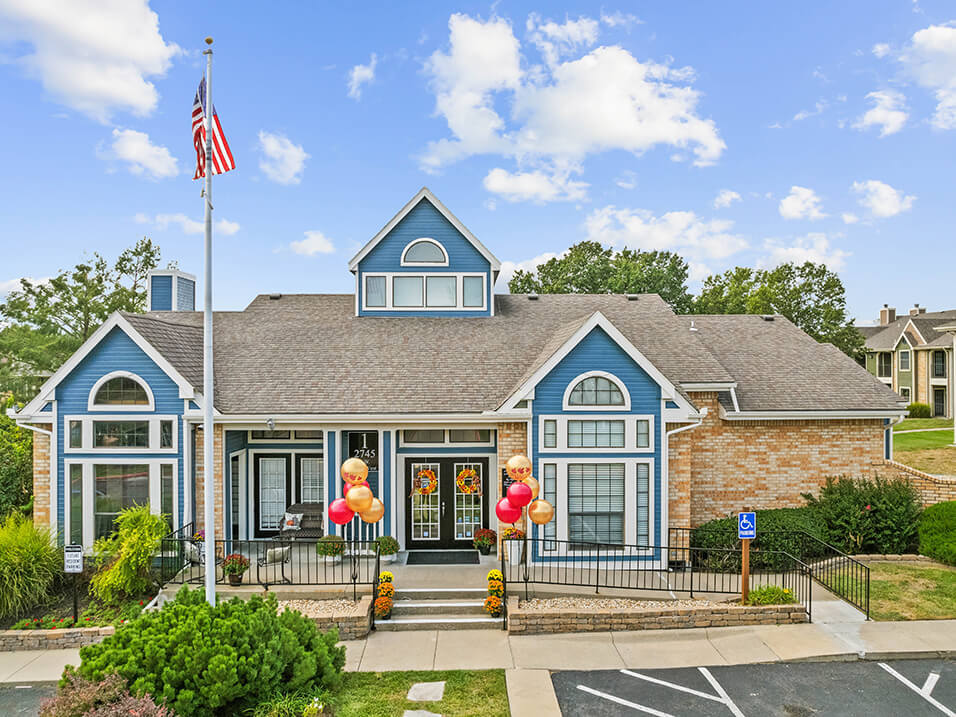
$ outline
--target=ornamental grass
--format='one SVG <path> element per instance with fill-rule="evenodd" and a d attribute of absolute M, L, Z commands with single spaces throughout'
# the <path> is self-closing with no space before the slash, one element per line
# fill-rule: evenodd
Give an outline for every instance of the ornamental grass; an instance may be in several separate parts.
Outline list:
<path fill-rule="evenodd" d="M 17 514 L 11 514 L 0 526 L 0 619 L 13 617 L 25 613 L 35 607 L 49 602 L 54 587 L 61 575 L 63 562 L 61 553 L 52 540 L 49 531 L 34 526 L 31 521 Z"/>

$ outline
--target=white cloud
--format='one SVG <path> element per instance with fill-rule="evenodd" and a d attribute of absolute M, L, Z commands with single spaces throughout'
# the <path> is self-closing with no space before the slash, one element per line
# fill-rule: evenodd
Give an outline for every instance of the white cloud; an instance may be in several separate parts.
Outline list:
<path fill-rule="evenodd" d="M 112 129 L 113 142 L 109 152 L 99 153 L 102 158 L 126 162 L 130 174 L 146 176 L 152 179 L 162 179 L 177 176 L 179 172 L 177 160 L 166 147 L 152 144 L 148 134 L 130 129 Z"/>
<path fill-rule="evenodd" d="M 171 214 L 157 214 L 153 218 L 143 213 L 137 213 L 134 217 L 134 221 L 141 224 L 151 224 L 158 230 L 165 230 L 172 226 L 178 226 L 183 233 L 189 235 L 202 234 L 204 230 L 204 221 L 195 220 L 181 213 Z M 229 236 L 236 234 L 240 229 L 240 224 L 223 218 L 214 221 L 214 234 L 221 234 Z"/>
<path fill-rule="evenodd" d="M 618 209 L 613 205 L 591 211 L 585 222 L 588 239 L 613 247 L 626 247 L 644 250 L 664 250 L 675 251 L 692 260 L 721 259 L 747 248 L 747 242 L 742 236 L 732 233 L 733 222 L 729 220 L 703 220 L 690 211 L 672 211 L 657 217 L 647 209 Z"/>
<path fill-rule="evenodd" d="M 332 241 L 328 238 L 319 230 L 310 230 L 304 232 L 305 238 L 299 241 L 294 241 L 290 243 L 290 247 L 294 253 L 302 255 L 311 256 L 318 254 L 327 254 L 334 253 L 335 249 Z"/>
<path fill-rule="evenodd" d="M 268 178 L 277 183 L 287 185 L 300 183 L 304 169 L 305 160 L 310 157 L 301 145 L 296 145 L 283 135 L 260 130 L 258 134 L 259 148 L 263 155 L 259 161 L 259 167 Z"/>
<path fill-rule="evenodd" d="M 560 25 L 551 20 L 543 22 L 537 13 L 532 13 L 528 18 L 526 25 L 529 34 L 529 38 L 539 50 L 549 66 L 554 66 L 560 58 L 591 46 L 597 41 L 599 26 L 598 21 L 583 16 L 577 20 L 567 20 Z"/>
<path fill-rule="evenodd" d="M 564 256 L 567 251 L 558 254 L 550 252 L 541 254 L 531 259 L 518 262 L 510 261 L 502 261 L 499 276 L 495 286 L 504 291 L 508 291 L 508 283 L 518 270 L 522 270 L 528 272 L 532 272 L 540 265 L 552 258 Z"/>
<path fill-rule="evenodd" d="M 486 190 L 510 202 L 523 201 L 545 202 L 554 201 L 575 201 L 583 199 L 586 195 L 587 183 L 571 180 L 567 172 L 550 174 L 538 170 L 512 173 L 502 168 L 493 168 L 485 178 L 483 183 Z"/>
<path fill-rule="evenodd" d="M 908 117 L 906 109 L 905 98 L 900 92 L 893 90 L 881 90 L 868 93 L 866 97 L 873 103 L 873 107 L 861 116 L 853 125 L 854 129 L 865 130 L 876 125 L 880 129 L 880 136 L 884 137 L 898 132 L 904 125 Z"/>
<path fill-rule="evenodd" d="M 826 101 L 821 100 L 815 103 L 815 106 L 813 110 L 803 110 L 794 115 L 793 120 L 796 121 L 801 121 L 810 117 L 818 115 L 824 112 L 828 105 Z"/>
<path fill-rule="evenodd" d="M 791 187 L 790 194 L 779 202 L 779 212 L 782 217 L 789 220 L 802 219 L 819 220 L 827 215 L 821 211 L 821 198 L 811 189 L 795 185 Z"/>
<path fill-rule="evenodd" d="M 796 239 L 793 243 L 788 245 L 776 239 L 769 239 L 765 241 L 764 248 L 768 253 L 766 257 L 758 261 L 758 267 L 767 268 L 790 262 L 798 264 L 809 262 L 824 264 L 833 270 L 838 271 L 842 269 L 850 253 L 830 246 L 830 241 L 824 233 L 810 233 L 805 236 Z"/>
<path fill-rule="evenodd" d="M 878 58 L 882 58 L 886 56 L 890 53 L 890 46 L 885 43 L 878 43 L 873 45 L 872 50 L 872 54 Z"/>
<path fill-rule="evenodd" d="M 956 26 L 948 25 L 934 25 L 918 31 L 912 37 L 911 42 L 901 55 L 900 59 L 909 74 L 923 87 L 930 90 L 935 94 L 937 105 L 931 123 L 938 129 L 956 129 Z"/>
<path fill-rule="evenodd" d="M 5 280 L 0 281 L 0 295 L 4 295 L 10 292 L 21 290 L 21 278 L 17 278 L 13 279 Z M 35 277 L 22 277 L 34 285 L 44 284 L 49 283 L 51 277 L 33 278 Z"/>
<path fill-rule="evenodd" d="M 619 176 L 615 180 L 615 184 L 620 188 L 629 190 L 637 188 L 637 174 L 630 170 L 623 170 Z"/>
<path fill-rule="evenodd" d="M 348 85 L 348 96 L 353 99 L 357 100 L 361 99 L 362 85 L 370 83 L 374 80 L 377 61 L 377 55 L 372 53 L 368 64 L 364 65 L 360 64 L 354 66 L 350 71 Z"/>
<path fill-rule="evenodd" d="M 727 189 L 721 189 L 713 202 L 714 208 L 724 208 L 729 207 L 734 201 L 741 201 L 741 195 L 735 191 Z"/>
<path fill-rule="evenodd" d="M 853 192 L 860 195 L 859 204 L 868 209 L 873 216 L 879 218 L 886 218 L 895 216 L 910 209 L 917 197 L 906 194 L 881 181 L 875 180 L 854 182 L 851 188 Z"/>
<path fill-rule="evenodd" d="M 177 45 L 165 41 L 160 32 L 158 15 L 149 8 L 147 0 L 1 0 L 0 5 L 0 38 L 9 43 L 17 54 L 14 61 L 42 83 L 45 90 L 59 102 L 101 122 L 107 122 L 115 111 L 127 111 L 139 116 L 149 115 L 157 106 L 159 94 L 149 78 L 165 76 L 173 58 L 182 52 Z M 30 50 L 22 53 L 22 46 L 30 46 Z"/>
<path fill-rule="evenodd" d="M 856 214 L 849 212 L 844 212 L 841 216 L 843 223 L 849 225 L 858 223 L 859 218 Z"/>
<path fill-rule="evenodd" d="M 619 46 L 601 46 L 576 59 L 564 59 L 564 55 L 581 50 L 596 38 L 596 27 L 581 19 L 552 27 L 533 18 L 532 42 L 537 41 L 548 63 L 523 69 L 521 47 L 509 22 L 497 17 L 484 21 L 456 13 L 449 18 L 450 49 L 435 51 L 424 65 L 436 103 L 436 112 L 446 120 L 451 136 L 429 143 L 419 161 L 425 171 L 435 171 L 473 155 L 490 154 L 516 159 L 522 173 L 537 170 L 560 176 L 578 171 L 587 155 L 620 149 L 637 155 L 662 145 L 692 156 L 696 165 L 714 164 L 726 147 L 713 121 L 697 115 L 699 92 L 686 85 L 693 77 L 693 69 L 641 61 Z M 509 116 L 499 115 L 498 106 L 510 106 Z"/>
<path fill-rule="evenodd" d="M 616 11 L 612 13 L 607 13 L 602 10 L 600 18 L 601 22 L 611 28 L 618 27 L 623 27 L 628 30 L 634 25 L 644 23 L 635 15 Z"/>

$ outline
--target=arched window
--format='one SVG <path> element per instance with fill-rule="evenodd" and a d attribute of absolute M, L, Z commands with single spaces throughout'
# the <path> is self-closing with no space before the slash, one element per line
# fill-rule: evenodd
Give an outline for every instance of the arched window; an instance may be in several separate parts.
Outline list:
<path fill-rule="evenodd" d="M 131 410 L 139 410 L 152 408 L 153 404 L 152 394 L 148 387 L 138 376 L 125 372 L 115 372 L 100 379 L 92 389 L 89 404 L 90 409 Z"/>
<path fill-rule="evenodd" d="M 600 407 L 606 408 L 627 409 L 629 402 L 629 396 L 613 376 L 607 374 L 594 373 L 577 378 L 570 386 L 565 396 L 565 406 L 569 408 Z"/>
<path fill-rule="evenodd" d="M 406 246 L 402 256 L 401 263 L 404 265 L 448 265 L 448 260 L 447 253 L 440 243 L 430 238 L 421 238 L 415 240 Z"/>

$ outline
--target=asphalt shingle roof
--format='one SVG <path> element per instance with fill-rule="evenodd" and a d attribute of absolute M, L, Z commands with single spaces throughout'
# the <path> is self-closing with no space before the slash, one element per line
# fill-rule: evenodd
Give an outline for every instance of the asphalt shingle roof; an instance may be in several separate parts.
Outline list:
<path fill-rule="evenodd" d="M 676 316 L 657 295 L 641 295 L 634 301 L 620 295 L 543 295 L 532 301 L 525 295 L 497 295 L 494 318 L 413 317 L 355 317 L 353 295 L 282 295 L 278 300 L 262 294 L 242 312 L 217 312 L 214 318 L 216 407 L 227 414 L 470 413 L 496 409 L 596 311 L 603 313 L 673 384 L 737 381 L 741 410 L 834 409 L 894 409 L 899 398 L 835 348 L 817 343 L 783 318 L 768 323 L 755 316 Z M 198 389 L 202 384 L 202 314 L 189 312 L 128 314 L 124 317 Z M 690 319 L 696 320 L 699 331 L 690 331 Z"/>
<path fill-rule="evenodd" d="M 873 351 L 890 351 L 894 350 L 905 328 L 911 320 L 926 342 L 920 346 L 940 347 L 944 348 L 952 346 L 952 337 L 947 334 L 937 332 L 936 327 L 953 324 L 956 319 L 956 309 L 937 312 L 927 312 L 916 316 L 906 315 L 900 317 L 885 326 L 857 326 L 864 336 L 866 349 Z"/>

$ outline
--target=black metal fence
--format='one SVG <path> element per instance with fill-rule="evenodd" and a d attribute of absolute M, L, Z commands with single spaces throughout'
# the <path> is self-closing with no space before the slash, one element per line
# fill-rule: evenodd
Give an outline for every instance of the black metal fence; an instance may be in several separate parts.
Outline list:
<path fill-rule="evenodd" d="M 751 549 L 755 552 L 781 551 L 793 554 L 809 566 L 813 579 L 834 594 L 863 612 L 869 620 L 870 596 L 870 570 L 868 566 L 806 531 L 798 530 L 767 530 L 758 532 L 757 538 L 751 541 Z M 691 548 L 718 547 L 740 549 L 735 530 L 696 528 L 670 528 L 669 541 L 672 546 Z"/>
<path fill-rule="evenodd" d="M 216 584 L 258 584 L 267 589 L 274 585 L 353 585 L 353 598 L 357 598 L 357 586 L 370 585 L 374 594 L 380 570 L 379 547 L 377 541 L 344 541 L 338 544 L 341 548 L 341 555 L 327 556 L 318 554 L 316 541 L 277 539 L 243 540 L 233 539 L 217 540 L 215 542 Z M 194 537 L 192 523 L 162 539 L 160 577 L 163 584 L 204 583 L 206 566 L 205 541 Z M 223 569 L 223 561 L 231 555 L 240 555 L 248 561 L 248 568 L 237 583 Z"/>
<path fill-rule="evenodd" d="M 508 589 L 524 584 L 526 599 L 531 584 L 570 586 L 593 588 L 596 594 L 602 589 L 667 592 L 688 594 L 692 598 L 698 594 L 740 595 L 742 588 L 742 552 L 740 548 L 695 548 L 688 545 L 668 546 L 617 545 L 574 542 L 542 538 L 529 538 L 524 541 L 507 541 L 507 551 L 502 551 L 501 568 L 504 579 L 505 618 Z M 809 620 L 812 616 L 812 568 L 794 555 L 778 550 L 750 551 L 749 582 L 751 590 L 766 586 L 775 586 L 789 591 L 793 601 L 804 609 Z M 512 559 L 511 550 L 517 551 Z"/>

